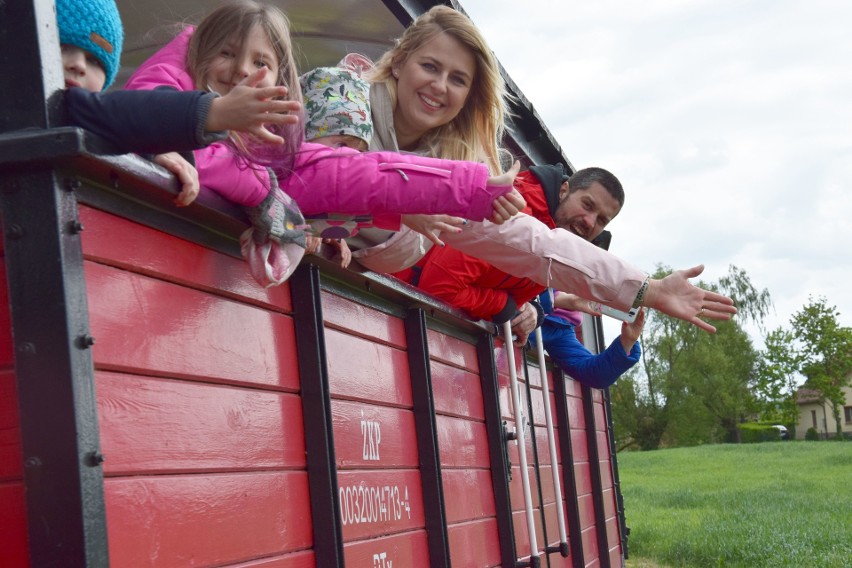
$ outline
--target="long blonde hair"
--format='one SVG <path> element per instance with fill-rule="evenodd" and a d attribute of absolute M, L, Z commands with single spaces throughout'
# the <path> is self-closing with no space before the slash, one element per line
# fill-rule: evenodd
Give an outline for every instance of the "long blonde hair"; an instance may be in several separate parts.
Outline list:
<path fill-rule="evenodd" d="M 301 90 L 299 86 L 299 76 L 294 57 L 289 22 L 286 16 L 279 8 L 253 0 L 230 0 L 218 7 L 204 18 L 193 33 L 190 42 L 187 57 L 187 68 L 197 88 L 206 90 L 205 80 L 211 63 L 229 41 L 236 39 L 233 43 L 243 48 L 245 42 L 241 40 L 248 37 L 255 26 L 261 26 L 273 49 L 279 64 L 276 84 L 288 87 L 287 100 L 301 101 Z M 297 151 L 302 141 L 303 119 L 298 124 L 286 126 L 276 130 L 285 140 L 284 154 L 292 155 Z M 252 152 L 262 151 L 257 148 L 252 148 Z M 241 141 L 237 140 L 237 144 L 242 147 Z"/>
<path fill-rule="evenodd" d="M 410 55 L 441 33 L 447 33 L 468 48 L 475 57 L 476 67 L 469 95 L 461 111 L 451 122 L 433 129 L 421 138 L 418 144 L 420 150 L 424 150 L 436 157 L 450 159 L 485 162 L 493 174 L 502 172 L 500 161 L 499 144 L 504 132 L 504 121 L 508 113 L 506 99 L 506 89 L 497 61 L 480 32 L 467 16 L 447 6 L 437 5 L 417 18 L 405 31 L 393 47 L 383 55 L 369 75 L 371 81 L 385 83 L 390 93 L 393 105 L 397 104 L 397 82 L 392 73 L 392 68 L 402 66 Z"/>

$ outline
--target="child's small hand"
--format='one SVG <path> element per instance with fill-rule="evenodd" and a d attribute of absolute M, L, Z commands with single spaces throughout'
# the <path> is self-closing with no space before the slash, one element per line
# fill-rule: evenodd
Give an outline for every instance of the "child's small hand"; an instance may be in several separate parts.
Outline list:
<path fill-rule="evenodd" d="M 269 69 L 263 67 L 236 85 L 227 95 L 213 99 L 206 125 L 207 131 L 218 131 L 231 130 L 249 133 L 268 143 L 283 144 L 284 140 L 267 129 L 265 125 L 277 125 L 296 124 L 299 119 L 298 113 L 303 105 L 298 101 L 275 100 L 288 94 L 288 87 L 278 86 L 258 88 L 257 85 L 265 76 Z"/>
<path fill-rule="evenodd" d="M 319 249 L 322 243 L 322 239 L 319 237 L 310 236 L 306 236 L 306 241 L 305 254 L 315 254 Z"/>
<path fill-rule="evenodd" d="M 496 224 L 501 224 L 508 220 L 515 215 L 520 212 L 527 206 L 524 197 L 514 188 L 511 192 L 494 200 L 493 204 L 493 212 L 490 220 Z"/>
<path fill-rule="evenodd" d="M 463 218 L 447 215 L 427 215 L 415 214 L 415 215 L 402 215 L 402 223 L 417 232 L 423 235 L 435 244 L 443 247 L 444 243 L 440 240 L 439 235 L 442 231 L 456 232 L 460 232 L 463 225 L 467 224 L 467 220 Z"/>
<path fill-rule="evenodd" d="M 513 189 L 511 191 L 493 201 L 493 212 L 490 220 L 496 224 L 501 224 L 525 208 L 526 204 L 525 200 L 517 190 Z M 489 186 L 512 186 L 514 180 L 520 169 L 520 163 L 516 160 L 512 167 L 506 172 L 500 175 L 489 178 L 488 183 Z"/>
<path fill-rule="evenodd" d="M 173 173 L 178 179 L 181 185 L 181 190 L 175 200 L 175 204 L 180 207 L 188 205 L 193 202 L 199 193 L 200 187 L 198 173 L 194 166 L 185 159 L 177 152 L 168 152 L 170 153 L 161 154 L 154 156 L 153 161 Z"/>
<path fill-rule="evenodd" d="M 306 241 L 305 254 L 314 254 L 318 253 L 323 243 L 328 244 L 337 248 L 341 256 L 341 262 L 340 264 L 342 268 L 347 268 L 351 261 L 352 255 L 347 243 L 342 239 L 335 239 L 310 236 L 306 236 Z"/>
<path fill-rule="evenodd" d="M 352 254 L 345 240 L 341 239 L 323 239 L 323 242 L 331 245 L 337 248 L 341 256 L 340 266 L 343 268 L 347 268 L 351 261 Z"/>

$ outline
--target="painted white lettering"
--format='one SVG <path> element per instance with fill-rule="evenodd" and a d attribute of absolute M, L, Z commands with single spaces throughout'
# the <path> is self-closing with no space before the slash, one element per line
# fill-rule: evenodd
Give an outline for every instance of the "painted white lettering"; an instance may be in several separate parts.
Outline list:
<path fill-rule="evenodd" d="M 363 440 L 362 451 L 362 458 L 366 461 L 380 461 L 380 456 L 379 446 L 381 441 L 381 427 L 379 421 L 365 419 L 362 411 L 362 418 L 360 423 Z"/>
<path fill-rule="evenodd" d="M 339 495 L 342 525 L 403 521 L 404 513 L 410 521 L 411 517 L 411 510 L 407 485 L 402 488 L 396 485 L 370 486 L 363 483 L 354 485 L 339 488 Z"/>

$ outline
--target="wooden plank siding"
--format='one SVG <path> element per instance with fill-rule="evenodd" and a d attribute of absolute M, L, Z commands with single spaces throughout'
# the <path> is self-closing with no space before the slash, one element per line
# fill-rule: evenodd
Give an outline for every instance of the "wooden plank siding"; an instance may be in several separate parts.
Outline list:
<path fill-rule="evenodd" d="M 80 206 L 91 327 L 101 445 L 110 561 L 113 567 L 181 565 L 290 568 L 316 566 L 304 424 L 290 285 L 263 290 L 248 278 L 243 261 L 91 207 Z M 347 566 L 429 566 L 429 541 L 404 318 L 324 289 L 322 299 L 344 561 Z M 429 325 L 427 343 L 446 517 L 447 543 L 452 566 L 501 566 L 501 550 L 483 392 L 475 339 L 456 337 Z M 572 379 L 564 381 L 574 464 L 563 464 L 557 427 L 557 464 L 550 463 L 543 405 L 557 412 L 552 373 L 550 391 L 543 393 L 537 366 L 515 350 L 523 408 L 532 407 L 532 434 L 526 445 L 539 546 L 558 544 L 557 509 L 569 507 L 573 496 L 555 504 L 551 468 L 573 468 L 577 481 L 583 565 L 598 565 L 598 542 L 582 391 Z M 25 504 L 9 311 L 0 309 L 0 524 L 0 563 L 4 566 L 28 566 Z M 599 394 L 593 400 L 595 436 L 598 444 L 610 566 L 621 565 L 621 553 L 603 401 Z M 517 444 L 507 444 L 513 477 L 509 487 L 516 551 L 521 560 L 529 554 Z M 497 338 L 495 350 L 500 416 L 513 421 L 505 345 Z M 574 559 L 550 552 L 549 566 L 574 566 Z M 8 306 L 3 284 L 0 299 Z"/>
<path fill-rule="evenodd" d="M 490 469 L 491 458 L 486 431 L 482 386 L 476 348 L 474 344 L 430 330 L 427 335 L 431 364 L 433 394 L 437 421 L 443 486 L 445 497 L 450 556 L 453 566 L 498 566 L 500 561 L 500 549 L 492 480 Z"/>

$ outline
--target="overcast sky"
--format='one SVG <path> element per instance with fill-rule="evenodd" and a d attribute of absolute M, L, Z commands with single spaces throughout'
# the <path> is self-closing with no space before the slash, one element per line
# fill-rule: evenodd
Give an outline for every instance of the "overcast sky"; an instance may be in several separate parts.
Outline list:
<path fill-rule="evenodd" d="M 776 310 L 766 322 L 766 328 L 789 327 L 790 315 L 806 304 L 809 296 L 822 296 L 839 309 L 841 325 L 852 326 L 852 16 L 852 3 L 841 0 L 668 0 L 579 2 L 564 0 L 461 0 L 462 5 L 482 31 L 507 71 L 533 105 L 575 167 L 601 166 L 614 172 L 625 186 L 626 206 L 610 227 L 614 234 L 611 251 L 651 272 L 659 262 L 680 269 L 704 262 L 708 281 L 718 280 L 732 263 L 746 271 L 755 287 L 769 290 Z M 763 346 L 760 331 L 747 325 L 757 346 Z M 606 326 L 608 338 L 619 332 L 614 322 Z"/>

